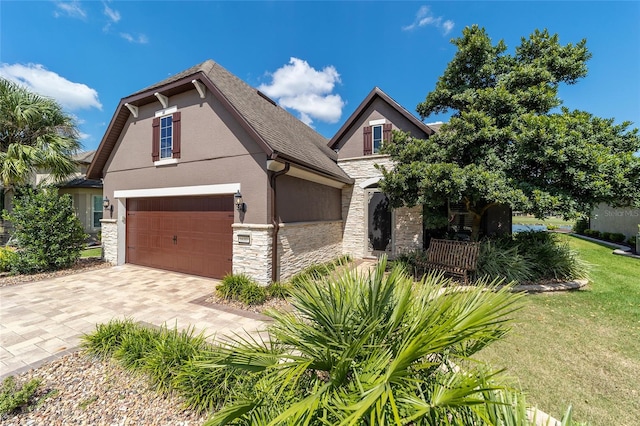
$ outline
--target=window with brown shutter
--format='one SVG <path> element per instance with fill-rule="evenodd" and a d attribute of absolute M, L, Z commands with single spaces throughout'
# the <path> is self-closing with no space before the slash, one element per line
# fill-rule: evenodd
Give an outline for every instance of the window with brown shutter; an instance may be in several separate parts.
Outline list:
<path fill-rule="evenodd" d="M 152 161 L 159 161 L 160 141 L 160 119 L 161 118 L 157 117 L 153 119 L 152 126 Z"/>
<path fill-rule="evenodd" d="M 173 130 L 172 153 L 172 157 L 178 159 L 176 158 L 180 158 L 181 142 L 181 113 L 176 111 L 173 115 Z"/>
<path fill-rule="evenodd" d="M 392 125 L 391 123 L 387 123 L 383 125 L 383 143 L 390 143 L 392 138 Z"/>
<path fill-rule="evenodd" d="M 372 153 L 372 127 L 370 126 L 365 126 L 363 129 L 363 155 L 371 155 Z"/>

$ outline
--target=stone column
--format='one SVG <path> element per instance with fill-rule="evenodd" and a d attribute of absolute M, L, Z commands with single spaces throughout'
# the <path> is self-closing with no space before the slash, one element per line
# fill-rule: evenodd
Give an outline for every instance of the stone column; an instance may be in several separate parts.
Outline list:
<path fill-rule="evenodd" d="M 262 224 L 241 224 L 237 223 L 232 225 L 233 231 L 233 254 L 232 261 L 234 274 L 240 274 L 244 273 L 252 278 L 261 285 L 266 286 L 271 283 L 272 263 L 272 240 L 273 226 Z"/>
<path fill-rule="evenodd" d="M 115 265 L 118 264 L 118 246 L 117 223 L 117 219 L 101 219 L 102 241 L 103 259 L 104 261 Z"/>

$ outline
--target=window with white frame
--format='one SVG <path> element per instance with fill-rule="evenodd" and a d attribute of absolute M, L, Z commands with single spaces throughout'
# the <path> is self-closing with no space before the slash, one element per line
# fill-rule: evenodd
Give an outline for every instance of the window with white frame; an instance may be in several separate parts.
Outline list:
<path fill-rule="evenodd" d="M 173 157 L 173 119 L 172 115 L 168 115 L 160 118 L 160 159 L 168 159 Z"/>
<path fill-rule="evenodd" d="M 100 221 L 103 217 L 103 201 L 102 197 L 97 195 L 92 195 L 92 228 L 101 228 L 101 223 Z"/>

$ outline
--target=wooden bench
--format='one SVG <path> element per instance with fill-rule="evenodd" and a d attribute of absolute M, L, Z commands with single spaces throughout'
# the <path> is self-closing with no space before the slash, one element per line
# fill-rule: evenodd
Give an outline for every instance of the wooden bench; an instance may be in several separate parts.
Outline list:
<path fill-rule="evenodd" d="M 427 259 L 418 264 L 425 272 L 428 270 L 437 270 L 442 271 L 446 274 L 455 277 L 461 278 L 466 285 L 468 283 L 469 275 L 475 271 L 477 266 L 477 261 L 480 249 L 480 244 L 476 242 L 457 241 L 440 239 L 431 239 L 429 247 L 427 251 Z"/>

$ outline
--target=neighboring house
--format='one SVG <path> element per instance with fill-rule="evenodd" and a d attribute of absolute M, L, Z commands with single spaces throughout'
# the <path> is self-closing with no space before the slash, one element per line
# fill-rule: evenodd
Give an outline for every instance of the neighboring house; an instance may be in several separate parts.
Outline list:
<path fill-rule="evenodd" d="M 635 236 L 640 232 L 640 209 L 626 208 L 615 208 L 603 203 L 601 203 L 592 210 L 590 217 L 590 229 L 596 230 L 602 232 L 617 233 L 621 233 L 625 235 L 625 239 Z"/>
<path fill-rule="evenodd" d="M 88 234 L 91 241 L 97 240 L 97 235 L 101 228 L 100 220 L 102 219 L 103 210 L 102 191 L 102 182 L 99 180 L 91 180 L 86 178 L 87 171 L 93 159 L 95 151 L 86 151 L 74 155 L 73 158 L 78 164 L 76 172 L 71 175 L 66 181 L 57 184 L 59 194 L 70 194 L 76 214 L 82 224 L 84 231 Z M 31 179 L 31 185 L 48 184 L 53 183 L 50 178 L 50 174 L 45 171 L 38 171 Z M 10 225 L 4 221 L 0 227 L 0 243 L 4 244 L 8 240 L 10 231 Z M 4 201 L 0 205 L 0 211 L 5 205 L 5 197 L 0 197 Z M 7 199 L 6 204 L 8 208 L 11 204 L 11 201 Z"/>
<path fill-rule="evenodd" d="M 376 186 L 382 174 L 374 167 L 376 163 L 392 166 L 390 158 L 377 153 L 394 129 L 409 131 L 416 137 L 428 137 L 433 131 L 377 88 L 372 91 L 330 142 L 264 95 L 210 60 L 121 99 L 87 174 L 88 179 L 103 179 L 105 196 L 110 214 L 102 220 L 102 237 L 105 260 L 117 264 L 128 263 L 217 278 L 229 273 L 247 273 L 262 284 L 286 279 L 305 267 L 346 254 L 359 258 L 387 253 L 392 256 L 423 247 L 422 215 L 419 207 L 388 210 L 386 198 Z"/>
<path fill-rule="evenodd" d="M 98 179 L 87 179 L 86 174 L 95 154 L 95 151 L 82 152 L 74 156 L 74 160 L 78 163 L 78 172 L 67 181 L 57 185 L 59 194 L 70 194 L 72 198 L 74 209 L 78 218 L 82 224 L 84 230 L 89 236 L 91 243 L 99 240 L 98 232 L 101 232 L 101 220 L 103 217 L 103 197 L 102 182 Z"/>

